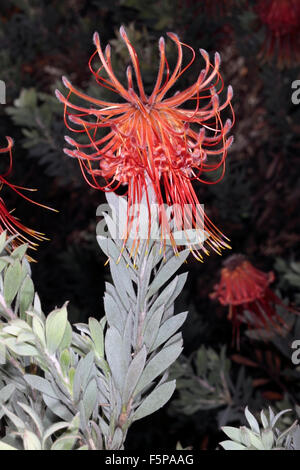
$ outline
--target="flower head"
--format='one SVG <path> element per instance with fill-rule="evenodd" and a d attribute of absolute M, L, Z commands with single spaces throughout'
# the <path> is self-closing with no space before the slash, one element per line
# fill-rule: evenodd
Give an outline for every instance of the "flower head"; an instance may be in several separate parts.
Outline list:
<path fill-rule="evenodd" d="M 6 230 L 9 237 L 14 237 L 12 241 L 12 247 L 14 248 L 24 243 L 28 243 L 29 247 L 36 250 L 37 243 L 33 241 L 33 239 L 40 241 L 46 240 L 43 234 L 27 227 L 20 222 L 7 208 L 5 203 L 1 197 L 0 199 L 0 233 Z M 9 157 L 9 165 L 7 171 L 4 173 L 0 174 L 1 189 L 5 185 L 14 190 L 19 195 L 28 201 L 43 207 L 47 207 L 32 200 L 22 193 L 22 191 L 29 188 L 19 187 L 9 182 L 6 178 L 12 171 L 12 151 L 13 141 L 10 137 L 6 137 L 8 143 L 6 147 L 0 149 L 0 154 L 7 154 Z"/>
<path fill-rule="evenodd" d="M 255 328 L 265 328 L 276 327 L 280 322 L 282 327 L 285 324 L 276 311 L 276 305 L 284 306 L 281 300 L 268 286 L 274 281 L 275 277 L 273 272 L 266 273 L 256 268 L 242 255 L 237 254 L 230 257 L 223 263 L 223 267 L 219 284 L 215 285 L 214 290 L 210 297 L 219 301 L 221 305 L 229 306 L 229 310 L 228 319 L 233 323 L 233 338 L 236 338 L 239 345 L 239 328 L 241 323 L 247 321 L 243 313 L 248 310 L 252 315 L 252 322 L 251 326 Z"/>
<path fill-rule="evenodd" d="M 295 62 L 295 59 L 299 60 L 300 34 L 300 4 L 298 0 L 260 0 L 256 8 L 259 16 L 262 22 L 267 28 L 267 35 L 264 47 L 263 53 L 267 60 L 271 59 L 276 54 L 278 58 L 278 62 L 280 66 L 289 65 Z"/>
<path fill-rule="evenodd" d="M 170 95 L 170 90 L 194 61 L 196 53 L 193 49 L 180 41 L 175 33 L 167 33 L 177 47 L 178 58 L 174 69 L 171 73 L 166 57 L 164 37 L 159 39 L 160 62 L 156 81 L 151 94 L 147 95 L 144 88 L 137 54 L 126 34 L 125 29 L 121 27 L 120 34 L 128 49 L 132 65 L 127 67 L 127 87 L 123 86 L 114 73 L 111 62 L 111 50 L 109 44 L 103 53 L 98 33 L 93 34 L 96 49 L 89 62 L 90 69 L 98 84 L 115 92 L 123 102 L 109 102 L 91 97 L 77 89 L 63 76 L 63 83 L 69 91 L 67 98 L 56 90 L 56 96 L 65 106 L 65 123 L 69 130 L 87 135 L 88 143 L 82 143 L 66 136 L 66 142 L 74 148 L 63 149 L 67 155 L 77 158 L 85 179 L 92 187 L 106 191 L 115 191 L 121 186 L 126 186 L 128 202 L 128 228 L 124 240 L 128 235 L 133 214 L 132 207 L 138 204 L 151 186 L 155 194 L 155 199 L 160 208 L 159 216 L 161 231 L 161 243 L 164 244 L 166 237 L 172 239 L 172 231 L 165 207 L 178 207 L 172 213 L 176 225 L 183 213 L 190 221 L 190 227 L 197 230 L 197 220 L 202 219 L 205 230 L 209 235 L 206 244 L 219 253 L 228 245 L 227 240 L 203 212 L 192 185 L 194 180 L 213 185 L 224 176 L 226 154 L 232 142 L 228 134 L 233 124 L 229 119 L 223 124 L 221 113 L 227 107 L 231 108 L 232 88 L 228 87 L 227 96 L 224 103 L 220 103 L 219 96 L 223 89 L 223 82 L 219 72 L 220 56 L 216 53 L 213 65 L 206 51 L 200 50 L 205 66 L 200 72 L 196 81 L 186 89 Z M 187 65 L 183 66 L 183 46 L 191 52 L 191 58 Z M 101 66 L 96 70 L 92 64 L 96 55 L 100 60 Z M 82 105 L 69 101 L 72 94 L 83 101 Z M 190 249 L 200 260 L 203 255 L 190 244 Z M 218 172 L 218 178 L 214 181 L 205 178 L 213 172 Z M 177 245 L 173 239 L 173 249 L 177 252 Z M 201 250 L 208 252 L 202 245 Z M 70 122 L 78 127 L 71 127 Z"/>

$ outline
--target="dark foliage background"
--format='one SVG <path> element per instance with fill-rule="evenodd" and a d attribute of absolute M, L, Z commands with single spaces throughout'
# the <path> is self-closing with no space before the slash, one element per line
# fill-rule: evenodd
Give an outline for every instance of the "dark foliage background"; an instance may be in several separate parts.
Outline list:
<path fill-rule="evenodd" d="M 110 40 L 114 53 L 114 68 L 124 77 L 128 59 L 118 35 L 119 25 L 125 25 L 130 37 L 143 57 L 143 72 L 146 88 L 151 89 L 155 78 L 158 55 L 157 40 L 168 31 L 175 31 L 182 40 L 197 49 L 201 47 L 211 52 L 220 51 L 222 59 L 222 73 L 226 84 L 232 84 L 235 94 L 233 102 L 237 121 L 234 131 L 235 142 L 229 154 L 227 172 L 223 181 L 215 186 L 197 186 L 197 192 L 211 217 L 231 239 L 233 252 L 245 254 L 256 267 L 265 271 L 275 269 L 277 293 L 295 305 L 299 299 L 300 275 L 299 262 L 299 209 L 300 177 L 298 161 L 299 146 L 300 108 L 291 102 L 291 84 L 300 74 L 295 58 L 291 54 L 289 68 L 278 63 L 276 52 L 267 56 L 264 47 L 268 32 L 257 14 L 258 1 L 186 0 L 64 0 L 43 1 L 37 0 L 2 0 L 0 8 L 0 79 L 6 82 L 7 104 L 0 107 L 0 145 L 5 145 L 5 134 L 15 139 L 13 182 L 20 185 L 39 188 L 34 198 L 59 210 L 57 214 L 32 206 L 4 189 L 1 195 L 26 225 L 46 233 L 50 240 L 41 245 L 36 256 L 38 263 L 33 266 L 34 280 L 46 312 L 68 299 L 73 322 L 86 321 L 89 316 L 101 317 L 103 313 L 102 300 L 105 279 L 109 276 L 104 257 L 95 242 L 96 208 L 104 199 L 104 195 L 89 188 L 82 179 L 78 165 L 63 154 L 65 132 L 61 107 L 52 93 L 57 86 L 61 89 L 60 78 L 65 74 L 77 86 L 99 95 L 104 90 L 97 90 L 91 79 L 87 62 L 93 50 L 92 35 L 95 30 L 99 31 L 103 44 Z M 218 280 L 222 259 L 213 255 L 202 264 L 189 260 L 189 280 L 180 302 L 191 311 L 184 330 L 185 346 L 184 355 L 172 371 L 179 378 L 177 391 L 169 406 L 133 427 L 128 436 L 127 449 L 154 448 L 174 448 L 177 442 L 198 449 L 214 449 L 221 436 L 219 425 L 226 423 L 236 424 L 241 421 L 243 408 L 248 404 L 254 412 L 269 404 L 276 409 L 298 405 L 300 397 L 299 382 L 300 372 L 291 362 L 290 339 L 300 339 L 300 327 L 293 314 L 285 312 L 291 325 L 290 336 L 262 342 L 252 337 L 243 328 L 240 352 L 231 346 L 232 332 L 226 309 L 209 299 L 209 294 Z M 205 400 L 206 387 L 210 388 L 210 407 Z M 175 60 L 175 51 L 170 50 L 171 62 Z M 194 79 L 192 73 L 186 78 L 187 84 Z"/>

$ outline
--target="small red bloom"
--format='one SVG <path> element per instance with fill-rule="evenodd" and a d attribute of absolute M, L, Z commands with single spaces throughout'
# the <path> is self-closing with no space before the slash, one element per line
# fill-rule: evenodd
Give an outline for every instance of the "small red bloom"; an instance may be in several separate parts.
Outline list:
<path fill-rule="evenodd" d="M 130 224 L 131 212 L 133 206 L 141 202 L 144 193 L 148 199 L 149 186 L 151 186 L 159 208 L 159 219 L 161 230 L 161 241 L 165 244 L 166 238 L 171 239 L 175 254 L 177 250 L 164 205 L 181 208 L 182 215 L 186 206 L 191 207 L 191 227 L 196 229 L 199 212 L 209 237 L 206 244 L 220 254 L 221 250 L 228 246 L 226 238 L 204 214 L 192 185 L 193 180 L 214 184 L 223 177 L 225 169 L 225 159 L 232 140 L 228 135 L 233 123 L 228 119 L 224 125 L 220 116 L 224 108 L 231 107 L 232 89 L 228 88 L 227 98 L 222 105 L 219 100 L 219 95 L 223 89 L 223 82 L 219 72 L 220 60 L 219 54 L 215 54 L 215 64 L 211 64 L 207 52 L 200 50 L 205 62 L 205 68 L 201 70 L 195 83 L 183 91 L 178 91 L 172 96 L 166 96 L 182 74 L 188 69 L 195 59 L 195 51 L 189 46 L 182 43 L 174 33 L 168 33 L 169 38 L 177 45 L 178 58 L 174 69 L 171 73 L 165 54 L 165 42 L 163 38 L 159 39 L 160 62 L 156 82 L 150 96 L 146 95 L 141 75 L 138 57 L 124 30 L 121 26 L 120 34 L 128 49 L 132 64 L 127 69 L 127 89 L 120 83 L 113 71 L 111 61 L 111 50 L 109 45 L 102 51 L 99 36 L 96 32 L 93 37 L 96 49 L 89 62 L 89 66 L 98 84 L 111 90 L 124 100 L 120 103 L 105 101 L 91 97 L 79 91 L 63 76 L 63 82 L 69 92 L 66 99 L 57 89 L 56 96 L 65 106 L 65 123 L 69 130 L 78 133 L 85 133 L 88 137 L 88 143 L 83 144 L 67 136 L 66 141 L 76 149 L 64 149 L 67 155 L 77 158 L 83 174 L 88 183 L 94 188 L 113 192 L 122 185 L 127 185 L 128 209 L 128 228 Z M 183 46 L 193 53 L 190 62 L 183 67 Z M 70 103 L 71 93 L 91 106 Z M 220 172 L 216 181 L 206 180 L 205 175 L 216 171 Z M 100 60 L 101 66 L 95 70 L 92 64 L 96 54 Z M 197 258 L 202 259 L 202 255 L 190 245 L 191 250 Z M 97 177 L 103 177 L 106 181 L 102 186 Z M 68 120 L 76 124 L 77 128 L 70 127 Z M 132 65 L 135 75 L 136 92 L 132 70 Z M 101 74 L 106 71 L 106 78 Z M 201 249 L 207 253 L 206 247 Z"/>
<path fill-rule="evenodd" d="M 239 328 L 241 323 L 246 321 L 243 313 L 247 310 L 252 313 L 254 324 L 254 328 L 268 328 L 270 325 L 275 327 L 279 323 L 284 324 L 283 321 L 276 311 L 276 305 L 280 305 L 286 308 L 280 299 L 268 286 L 274 281 L 275 277 L 273 272 L 266 273 L 257 269 L 242 255 L 233 255 L 224 262 L 219 284 L 215 285 L 214 290 L 210 297 L 218 300 L 223 306 L 229 306 L 229 310 L 228 319 L 233 323 L 233 337 L 235 337 L 239 346 Z"/>
<path fill-rule="evenodd" d="M 264 46 L 263 54 L 268 61 L 277 54 L 279 66 L 291 65 L 300 58 L 299 52 L 300 42 L 300 4 L 299 0 L 260 0 L 257 5 L 256 9 L 261 20 L 267 29 L 267 35 Z"/>
<path fill-rule="evenodd" d="M 12 247 L 16 247 L 27 242 L 30 248 L 35 249 L 38 244 L 31 240 L 32 238 L 39 241 L 46 240 L 43 234 L 25 226 L 9 212 L 2 198 L 0 198 L 0 234 L 6 229 L 8 237 L 14 236 L 15 237 L 12 242 Z M 11 188 L 19 195 L 25 199 L 35 204 L 45 207 L 47 207 L 33 201 L 23 194 L 20 190 L 24 190 L 27 189 L 14 185 L 7 181 L 6 177 L 11 173 L 12 167 L 12 151 L 13 141 L 10 137 L 6 137 L 8 143 L 7 147 L 0 149 L 0 154 L 9 154 L 9 166 L 7 171 L 0 175 L 1 188 L 5 185 Z"/>

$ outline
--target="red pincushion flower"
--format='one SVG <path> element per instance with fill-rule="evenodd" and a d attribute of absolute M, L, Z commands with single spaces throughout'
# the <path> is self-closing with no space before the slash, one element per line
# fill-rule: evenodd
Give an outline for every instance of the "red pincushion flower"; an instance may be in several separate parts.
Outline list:
<path fill-rule="evenodd" d="M 174 70 L 171 74 L 165 54 L 165 42 L 163 38 L 159 39 L 160 61 L 157 78 L 151 95 L 147 97 L 143 85 L 138 57 L 122 26 L 120 34 L 128 49 L 135 75 L 138 93 L 135 89 L 131 65 L 127 69 L 127 89 L 120 83 L 113 71 L 111 63 L 111 50 L 109 45 L 102 51 L 99 36 L 96 32 L 93 37 L 96 49 L 89 62 L 89 66 L 98 84 L 110 89 L 123 99 L 121 103 L 105 101 L 91 97 L 79 91 L 63 76 L 63 82 L 69 92 L 66 99 L 57 89 L 56 96 L 65 106 L 65 122 L 67 127 L 74 132 L 87 134 L 88 143 L 78 142 L 66 136 L 66 141 L 76 149 L 64 149 L 67 155 L 77 158 L 85 179 L 92 187 L 108 191 L 114 191 L 122 185 L 127 185 L 128 209 L 128 228 L 130 224 L 132 206 L 140 203 L 144 192 L 148 199 L 149 185 L 153 191 L 159 208 L 159 219 L 161 230 L 161 239 L 165 246 L 166 237 L 171 240 L 175 253 L 177 249 L 164 205 L 179 207 L 184 215 L 185 207 L 189 207 L 190 226 L 195 230 L 200 216 L 209 237 L 205 243 L 218 253 L 228 245 L 225 237 L 204 214 L 192 185 L 193 180 L 214 184 L 222 178 L 225 170 L 225 159 L 233 138 L 227 136 L 233 124 L 229 119 L 223 124 L 221 114 L 224 109 L 231 106 L 232 88 L 228 88 L 227 99 L 220 105 L 219 96 L 223 89 L 223 82 L 219 72 L 220 59 L 219 54 L 215 54 L 215 64 L 211 65 L 208 54 L 204 50 L 200 50 L 205 62 L 205 68 L 201 70 L 195 83 L 184 90 L 167 97 L 165 96 L 194 61 L 195 53 L 193 49 L 180 41 L 175 33 L 168 33 L 169 38 L 177 45 L 178 57 Z M 189 63 L 183 67 L 183 45 L 193 53 Z M 217 181 L 205 180 L 205 175 L 219 170 Z M 74 104 L 69 100 L 72 94 L 84 101 L 84 105 Z M 93 59 L 97 54 L 102 65 L 96 71 L 93 67 Z M 202 259 L 202 254 L 190 244 L 190 249 L 198 259 Z M 73 123 L 77 124 L 79 128 L 71 128 L 66 117 Z M 102 186 L 99 182 L 99 176 L 107 181 Z M 207 249 L 202 246 L 201 250 L 208 253 Z M 102 75 L 102 71 L 106 72 L 106 79 Z M 103 131 L 98 138 L 98 131 Z"/>
<path fill-rule="evenodd" d="M 259 16 L 263 24 L 265 24 L 268 30 L 263 52 L 267 60 L 271 59 L 274 55 L 278 55 L 278 62 L 280 66 L 287 65 L 291 65 L 292 61 L 299 60 L 300 34 L 300 4 L 299 0 L 260 0 L 256 8 Z"/>
<path fill-rule="evenodd" d="M 245 319 L 243 313 L 247 310 L 252 313 L 252 317 L 254 321 L 254 328 L 268 328 L 270 325 L 275 327 L 279 323 L 284 324 L 283 320 L 279 316 L 276 311 L 276 305 L 280 305 L 285 307 L 280 299 L 268 286 L 274 281 L 275 277 L 273 272 L 266 273 L 257 269 L 242 255 L 233 255 L 223 263 L 224 267 L 221 271 L 221 278 L 219 284 L 215 285 L 214 290 L 210 297 L 218 300 L 223 306 L 229 306 L 229 311 L 228 318 L 232 321 L 233 327 L 233 340 L 236 336 L 237 343 L 239 346 L 239 329 L 240 325 Z"/>
<path fill-rule="evenodd" d="M 2 198 L 0 198 L 0 234 L 6 229 L 8 237 L 13 236 L 15 237 L 12 242 L 12 247 L 14 248 L 24 243 L 28 243 L 30 248 L 35 249 L 38 244 L 33 241 L 32 238 L 39 241 L 46 240 L 43 234 L 27 227 L 23 224 L 9 212 Z M 8 153 L 9 157 L 9 166 L 7 171 L 0 175 L 1 188 L 4 184 L 5 185 L 11 188 L 19 195 L 28 201 L 43 207 L 43 205 L 33 201 L 19 191 L 27 189 L 14 185 L 7 181 L 6 177 L 11 173 L 12 167 L 12 151 L 13 141 L 10 137 L 6 137 L 8 143 L 7 147 L 0 149 L 0 154 Z"/>

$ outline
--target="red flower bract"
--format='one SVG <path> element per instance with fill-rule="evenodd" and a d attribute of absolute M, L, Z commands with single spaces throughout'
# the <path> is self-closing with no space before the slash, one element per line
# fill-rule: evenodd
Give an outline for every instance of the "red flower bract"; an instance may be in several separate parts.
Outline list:
<path fill-rule="evenodd" d="M 38 241 L 46 240 L 43 234 L 27 227 L 23 224 L 9 212 L 2 198 L 0 198 L 0 233 L 6 230 L 8 236 L 13 236 L 12 247 L 14 248 L 24 243 L 28 243 L 30 248 L 35 249 L 38 244 L 32 240 L 32 238 Z M 0 149 L 0 154 L 8 154 L 9 158 L 9 166 L 7 171 L 0 175 L 1 188 L 4 184 L 5 185 L 14 190 L 19 195 L 30 202 L 45 207 L 43 205 L 33 201 L 23 194 L 21 191 L 27 189 L 15 185 L 7 181 L 6 177 L 11 173 L 12 167 L 12 151 L 13 141 L 10 137 L 6 137 L 8 143 L 7 147 Z"/>
<path fill-rule="evenodd" d="M 265 41 L 263 54 L 267 59 L 271 59 L 275 55 L 277 55 L 279 65 L 281 66 L 294 64 L 295 60 L 299 60 L 300 34 L 300 4 L 299 0 L 260 0 L 256 8 L 259 16 L 262 22 L 267 28 L 267 36 Z"/>
<path fill-rule="evenodd" d="M 254 328 L 268 328 L 271 326 L 275 327 L 279 324 L 284 325 L 282 318 L 276 313 L 276 305 L 280 305 L 287 308 L 282 302 L 280 298 L 269 288 L 269 284 L 273 282 L 275 277 L 273 272 L 266 273 L 256 268 L 242 255 L 233 255 L 223 262 L 224 267 L 221 271 L 221 278 L 219 284 L 215 285 L 215 290 L 209 297 L 216 299 L 224 306 L 229 306 L 229 313 L 228 318 L 232 321 L 233 327 L 233 335 L 239 346 L 239 329 L 240 325 L 245 319 L 243 313 L 247 310 L 252 313 L 254 324 Z"/>
<path fill-rule="evenodd" d="M 227 107 L 231 109 L 232 88 L 228 87 L 227 98 L 224 103 L 220 105 L 219 96 L 223 89 L 223 82 L 219 72 L 220 56 L 216 53 L 214 65 L 211 64 L 207 52 L 200 50 L 205 63 L 205 69 L 201 70 L 195 83 L 184 90 L 167 97 L 167 93 L 194 61 L 195 53 L 193 49 L 180 41 L 175 33 L 168 33 L 169 38 L 177 45 L 178 58 L 174 69 L 171 73 L 165 54 L 165 42 L 163 38 L 159 39 L 160 62 L 157 78 L 151 95 L 147 97 L 143 85 L 138 57 L 122 26 L 119 32 L 128 49 L 132 64 L 127 69 L 127 89 L 122 85 L 113 72 L 111 62 L 111 50 L 109 44 L 103 53 L 98 33 L 93 34 L 96 49 L 89 62 L 89 66 L 98 84 L 115 92 L 125 102 L 119 103 L 109 102 L 90 97 L 77 89 L 63 76 L 63 82 L 69 92 L 66 99 L 57 89 L 56 96 L 65 106 L 65 122 L 68 129 L 78 133 L 85 133 L 88 137 L 88 143 L 83 144 L 67 136 L 66 141 L 76 149 L 64 149 L 67 155 L 77 158 L 83 174 L 88 183 L 93 187 L 107 191 L 114 191 L 122 185 L 127 185 L 128 209 L 128 226 L 130 226 L 130 211 L 133 206 L 140 203 L 143 193 L 147 194 L 151 184 L 158 205 L 162 243 L 168 237 L 172 242 L 175 254 L 177 250 L 164 205 L 180 207 L 183 214 L 186 206 L 191 207 L 190 212 L 191 226 L 196 230 L 200 214 L 204 223 L 204 227 L 209 237 L 206 244 L 219 253 L 228 245 L 224 236 L 207 217 L 202 210 L 192 185 L 192 181 L 196 180 L 209 184 L 214 184 L 224 176 L 226 153 L 233 140 L 228 135 L 233 123 L 229 119 L 223 124 L 220 113 Z M 192 55 L 191 60 L 183 67 L 183 46 L 188 48 Z M 90 107 L 71 103 L 70 98 L 72 93 L 85 102 L 89 103 Z M 215 181 L 205 180 L 205 175 L 217 171 L 219 175 Z M 94 71 L 93 62 L 96 55 L 100 58 L 101 67 Z M 202 259 L 201 253 L 189 246 L 197 258 Z M 107 180 L 102 186 L 99 182 L 99 176 Z M 106 135 L 96 136 L 99 130 L 106 131 Z M 137 89 L 135 91 L 132 66 L 134 71 Z M 78 128 L 71 127 L 68 120 L 76 124 Z M 101 76 L 102 71 L 106 72 L 106 77 Z M 183 107 L 184 103 L 189 103 L 188 107 Z M 201 250 L 208 252 L 202 245 Z M 195 104 L 191 109 L 190 102 Z"/>

